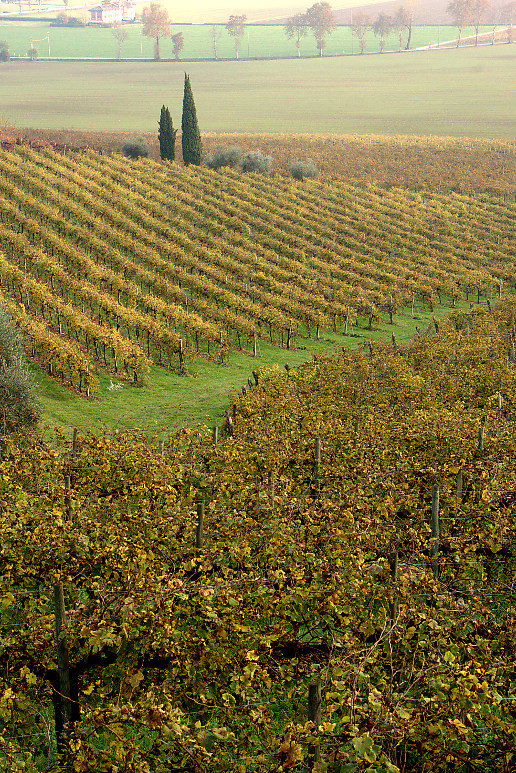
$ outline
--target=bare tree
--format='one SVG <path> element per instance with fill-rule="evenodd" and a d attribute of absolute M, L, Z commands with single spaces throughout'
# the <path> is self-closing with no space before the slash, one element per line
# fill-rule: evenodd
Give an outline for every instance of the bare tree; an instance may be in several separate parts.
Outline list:
<path fill-rule="evenodd" d="M 447 7 L 447 12 L 452 18 L 454 23 L 458 30 L 457 48 L 459 47 L 461 40 L 464 27 L 472 23 L 473 13 L 473 0 L 451 0 Z"/>
<path fill-rule="evenodd" d="M 120 60 L 121 59 L 123 43 L 127 40 L 128 33 L 119 23 L 112 25 L 112 32 L 116 40 L 117 44 L 117 59 Z"/>
<path fill-rule="evenodd" d="M 173 53 L 176 59 L 179 60 L 182 51 L 184 47 L 184 41 L 182 31 L 171 36 L 173 44 Z"/>
<path fill-rule="evenodd" d="M 475 46 L 478 46 L 478 40 L 479 28 L 485 23 L 488 13 L 491 8 L 490 0 L 473 0 L 472 11 L 472 20 L 475 30 Z"/>
<path fill-rule="evenodd" d="M 307 35 L 307 19 L 305 14 L 299 13 L 288 19 L 284 27 L 285 33 L 288 39 L 295 38 L 299 58 L 301 56 L 300 49 L 301 39 Z"/>
<path fill-rule="evenodd" d="M 210 30 L 212 41 L 214 54 L 214 58 L 218 60 L 218 54 L 217 45 L 222 35 L 222 28 L 218 25 L 212 25 Z"/>
<path fill-rule="evenodd" d="M 371 28 L 372 23 L 369 14 L 362 11 L 360 11 L 353 16 L 352 33 L 359 41 L 360 51 L 362 55 L 365 51 L 367 46 L 366 35 L 367 31 Z"/>
<path fill-rule="evenodd" d="M 507 25 L 507 43 L 513 43 L 514 37 L 513 27 L 516 17 L 516 0 L 511 0 L 511 2 L 506 3 L 502 8 L 500 14 L 500 19 L 501 23 Z"/>
<path fill-rule="evenodd" d="M 146 7 L 142 13 L 143 35 L 155 38 L 155 51 L 154 58 L 157 60 L 161 59 L 160 46 L 160 37 L 169 37 L 171 21 L 167 11 L 161 4 L 151 2 L 150 7 Z"/>
<path fill-rule="evenodd" d="M 398 7 L 393 18 L 393 27 L 398 31 L 400 51 L 402 47 L 402 39 L 403 31 L 407 30 L 407 39 L 405 47 L 405 51 L 410 49 L 411 36 L 414 19 L 414 10 L 415 0 L 406 0 L 405 4 Z"/>
<path fill-rule="evenodd" d="M 323 50 L 326 46 L 326 37 L 332 32 L 336 25 L 334 15 L 331 6 L 328 2 L 318 2 L 306 10 L 306 18 L 308 26 L 312 29 L 319 51 L 321 57 L 323 54 Z"/>
<path fill-rule="evenodd" d="M 237 60 L 239 57 L 239 53 L 241 41 L 245 31 L 247 16 L 245 15 L 233 15 L 230 16 L 225 28 L 234 39 L 235 47 L 235 53 Z"/>
<path fill-rule="evenodd" d="M 381 13 L 372 25 L 372 29 L 375 36 L 380 38 L 380 52 L 383 53 L 385 49 L 386 39 L 393 30 L 393 18 L 387 15 L 388 14 Z"/>

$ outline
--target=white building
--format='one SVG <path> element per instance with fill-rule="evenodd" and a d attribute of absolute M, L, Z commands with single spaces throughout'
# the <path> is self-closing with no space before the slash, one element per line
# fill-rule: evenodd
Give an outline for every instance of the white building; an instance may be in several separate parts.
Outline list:
<path fill-rule="evenodd" d="M 135 20 L 136 13 L 134 3 L 129 0 L 121 0 L 118 2 L 105 2 L 100 5 L 90 9 L 90 24 L 115 24 L 125 22 L 131 22 Z"/>

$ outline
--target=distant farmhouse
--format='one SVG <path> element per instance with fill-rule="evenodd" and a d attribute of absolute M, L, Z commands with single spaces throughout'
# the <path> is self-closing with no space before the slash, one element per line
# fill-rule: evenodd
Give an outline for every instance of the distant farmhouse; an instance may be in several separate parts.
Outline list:
<path fill-rule="evenodd" d="M 136 13 L 134 3 L 129 0 L 120 0 L 117 2 L 105 2 L 100 5 L 90 9 L 90 24 L 114 24 L 126 22 L 131 22 L 135 20 Z"/>

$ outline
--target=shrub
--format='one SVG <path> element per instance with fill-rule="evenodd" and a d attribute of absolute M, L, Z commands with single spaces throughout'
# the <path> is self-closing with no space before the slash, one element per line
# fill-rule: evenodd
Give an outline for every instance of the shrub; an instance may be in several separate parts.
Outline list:
<path fill-rule="evenodd" d="M 214 152 L 206 156 L 205 160 L 205 164 L 209 169 L 218 170 L 223 167 L 230 167 L 236 170 L 241 160 L 242 156 L 242 152 L 239 147 L 235 146 L 225 149 L 221 146 L 218 146 Z"/>
<path fill-rule="evenodd" d="M 39 53 L 37 49 L 33 46 L 31 46 L 27 51 L 27 55 L 30 60 L 32 61 L 36 61 L 39 57 Z"/>
<path fill-rule="evenodd" d="M 0 41 L 0 61 L 9 61 L 10 59 L 10 53 L 8 43 L 5 41 Z"/>
<path fill-rule="evenodd" d="M 0 305 L 0 432 L 4 434 L 17 429 L 35 426 L 39 418 L 40 410 L 36 396 L 34 384 L 24 364 L 24 359 L 22 341 L 20 334 L 5 308 Z"/>
<path fill-rule="evenodd" d="M 69 16 L 65 11 L 62 11 L 57 14 L 55 18 L 50 24 L 50 26 L 63 26 L 80 27 L 84 27 L 85 25 L 84 21 L 78 17 Z"/>
<path fill-rule="evenodd" d="M 318 170 L 316 165 L 312 159 L 303 160 L 298 160 L 292 163 L 289 168 L 293 178 L 297 180 L 302 180 L 305 178 L 312 179 L 316 179 L 318 175 Z"/>
<path fill-rule="evenodd" d="M 266 156 L 259 151 L 252 151 L 243 156 L 241 168 L 243 172 L 258 172 L 266 175 L 270 175 L 272 169 L 273 161 L 272 156 Z"/>
<path fill-rule="evenodd" d="M 145 139 L 141 137 L 126 141 L 122 146 L 122 152 L 127 158 L 138 159 L 141 157 L 147 157 L 149 154 L 149 147 Z"/>

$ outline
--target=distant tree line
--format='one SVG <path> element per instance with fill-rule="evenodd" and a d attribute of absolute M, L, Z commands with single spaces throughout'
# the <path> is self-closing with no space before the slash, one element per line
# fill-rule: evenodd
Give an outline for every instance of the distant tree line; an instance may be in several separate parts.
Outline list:
<path fill-rule="evenodd" d="M 351 14 L 352 53 L 355 53 L 355 41 L 361 54 L 366 53 L 368 33 L 373 33 L 378 40 L 379 52 L 384 53 L 389 37 L 396 35 L 398 50 L 410 50 L 416 9 L 418 0 L 404 0 L 391 15 L 382 10 L 374 20 L 367 12 L 360 10 Z M 451 0 L 447 6 L 447 13 L 458 31 L 457 47 L 461 44 L 463 31 L 467 26 L 475 29 L 475 46 L 478 42 L 480 28 L 488 23 L 493 24 L 492 39 L 494 44 L 496 25 L 507 27 L 507 42 L 513 43 L 513 26 L 516 21 L 516 0 L 510 0 L 502 5 L 502 0 Z M 323 0 L 312 5 L 303 13 L 298 13 L 288 19 L 284 25 L 284 32 L 288 39 L 295 41 L 297 55 L 301 58 L 301 42 L 312 31 L 319 55 L 323 56 L 327 41 L 337 25 L 334 13 L 328 0 Z M 172 42 L 172 53 L 176 60 L 180 60 L 185 44 L 183 32 L 172 33 L 172 21 L 166 8 L 158 2 L 153 2 L 141 12 L 142 34 L 154 40 L 154 60 L 160 60 L 162 56 L 162 40 L 168 37 Z M 235 15 L 231 14 L 225 25 L 215 24 L 209 28 L 214 58 L 219 59 L 219 44 L 225 30 L 233 40 L 235 59 L 239 58 L 247 26 L 247 14 Z M 117 59 L 121 58 L 123 44 L 129 36 L 122 24 L 112 24 L 112 29 L 117 45 Z M 51 24 L 59 26 L 84 26 L 84 22 L 78 17 L 70 16 L 62 10 Z M 0 45 L 0 61 L 7 61 L 9 57 L 9 46 L 4 40 Z M 34 60 L 38 58 L 38 51 L 31 46 L 26 56 Z"/>
<path fill-rule="evenodd" d="M 490 0 L 451 0 L 447 7 L 447 11 L 458 30 L 457 48 L 460 44 L 464 27 L 473 27 L 475 31 L 475 45 L 478 45 L 479 29 L 487 23 L 489 19 L 493 19 L 493 6 Z M 498 10 L 494 17 L 493 36 L 492 42 L 494 42 L 494 35 L 495 27 L 500 24 L 508 28 L 507 42 L 513 43 L 513 25 L 516 19 L 516 0 L 511 0 Z"/>
<path fill-rule="evenodd" d="M 400 5 L 392 16 L 382 11 L 374 20 L 366 11 L 359 11 L 352 15 L 351 27 L 353 39 L 358 42 L 360 53 L 365 53 L 367 46 L 367 33 L 371 32 L 378 38 L 380 53 L 385 50 L 387 38 L 396 33 L 399 50 L 410 50 L 415 14 L 416 0 L 405 0 L 404 4 Z M 299 13 L 289 18 L 284 26 L 285 33 L 288 38 L 295 40 L 298 56 L 301 56 L 301 40 L 312 30 L 321 57 L 326 46 L 326 39 L 336 26 L 333 12 L 328 2 L 317 2 L 304 13 Z M 452 22 L 458 29 L 457 47 L 460 43 L 463 29 L 472 26 L 475 30 L 475 44 L 478 43 L 479 28 L 493 18 L 494 9 L 490 0 L 451 0 L 446 8 Z M 516 20 L 516 0 L 510 0 L 495 13 L 495 23 L 508 26 L 508 42 L 513 42 L 513 25 Z"/>

